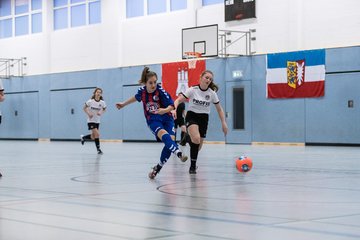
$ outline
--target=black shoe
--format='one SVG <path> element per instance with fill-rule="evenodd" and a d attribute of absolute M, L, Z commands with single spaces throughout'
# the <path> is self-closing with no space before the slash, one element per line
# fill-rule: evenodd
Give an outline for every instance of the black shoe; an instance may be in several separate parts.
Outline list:
<path fill-rule="evenodd" d="M 0 177 L 2 177 L 2 174 L 0 172 Z"/>
<path fill-rule="evenodd" d="M 157 167 L 159 166 L 157 164 L 156 167 L 155 165 L 149 173 L 148 176 L 150 179 L 154 179 L 159 172 L 160 172 L 161 168 Z"/>
<path fill-rule="evenodd" d="M 103 153 L 100 148 L 97 150 L 98 155 L 99 154 L 103 154 Z"/>
<path fill-rule="evenodd" d="M 177 155 L 177 156 L 182 162 L 186 162 L 188 158 L 187 156 L 182 154 L 182 152 L 178 152 Z"/>
<path fill-rule="evenodd" d="M 195 167 L 190 167 L 189 170 L 189 174 L 196 174 L 197 172 L 196 171 L 198 167 L 197 166 Z"/>
<path fill-rule="evenodd" d="M 82 145 L 84 145 L 85 140 L 84 139 L 84 135 L 80 135 L 80 140 Z"/>

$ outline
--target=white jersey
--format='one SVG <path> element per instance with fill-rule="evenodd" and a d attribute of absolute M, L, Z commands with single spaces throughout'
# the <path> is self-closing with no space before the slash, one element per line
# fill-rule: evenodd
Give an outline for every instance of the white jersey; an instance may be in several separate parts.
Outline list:
<path fill-rule="evenodd" d="M 209 88 L 206 90 L 202 90 L 199 85 L 188 88 L 184 93 L 181 94 L 186 98 L 189 99 L 188 111 L 191 111 L 197 113 L 204 113 L 209 114 L 210 112 L 210 103 L 217 104 L 219 103 L 219 99 L 217 93 L 211 89 Z"/>
<path fill-rule="evenodd" d="M 103 111 L 106 109 L 106 105 L 105 101 L 101 100 L 97 101 L 94 99 L 89 99 L 85 104 L 87 107 L 88 111 L 89 111 L 92 113 L 93 117 L 91 118 L 88 117 L 87 122 L 96 123 L 100 123 L 100 116 L 96 114 Z"/>

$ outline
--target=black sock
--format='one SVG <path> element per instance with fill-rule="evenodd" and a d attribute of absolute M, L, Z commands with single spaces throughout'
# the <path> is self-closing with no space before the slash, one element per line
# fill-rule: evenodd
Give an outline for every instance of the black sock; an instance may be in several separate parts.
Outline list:
<path fill-rule="evenodd" d="M 91 134 L 90 134 L 83 136 L 83 139 L 86 140 L 91 140 Z"/>
<path fill-rule="evenodd" d="M 162 166 L 161 166 L 158 164 L 157 163 L 156 170 L 158 173 L 162 168 Z"/>
<path fill-rule="evenodd" d="M 192 142 L 190 142 L 190 152 L 191 164 L 191 168 L 196 168 L 196 163 L 198 155 L 199 149 L 200 144 L 195 144 Z"/>
<path fill-rule="evenodd" d="M 195 159 L 191 159 L 191 163 L 190 168 L 195 169 L 196 169 L 196 164 L 197 160 Z"/>
<path fill-rule="evenodd" d="M 200 144 L 195 144 L 192 142 L 190 142 L 190 157 L 191 159 L 195 159 L 195 161 L 198 157 L 199 148 Z"/>
<path fill-rule="evenodd" d="M 95 138 L 94 141 L 95 139 L 95 144 L 97 149 L 100 149 L 100 143 L 99 138 Z"/>
<path fill-rule="evenodd" d="M 181 132 L 181 140 L 180 138 L 181 142 L 184 137 L 185 135 L 185 132 Z"/>

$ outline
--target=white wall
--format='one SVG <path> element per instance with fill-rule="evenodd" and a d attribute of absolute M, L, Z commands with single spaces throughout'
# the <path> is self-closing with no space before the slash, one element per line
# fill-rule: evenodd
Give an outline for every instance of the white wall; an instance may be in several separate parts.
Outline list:
<path fill-rule="evenodd" d="M 224 22 L 224 4 L 218 4 L 205 7 L 200 7 L 201 0 L 188 0 L 188 9 L 174 12 L 129 19 L 125 18 L 126 0 L 102 0 L 102 20 L 101 24 L 66 29 L 57 31 L 53 31 L 52 1 L 44 1 L 43 21 L 44 19 L 43 33 L 5 39 L 0 39 L 0 58 L 11 58 L 28 57 L 27 75 L 96 69 L 111 68 L 116 67 L 178 61 L 181 60 L 181 29 L 190 27 L 214 24 L 219 24 L 219 29 L 240 30 L 256 29 L 256 40 L 253 45 L 257 53 L 292 51 L 298 50 L 360 45 L 360 0 L 256 0 L 257 19 L 249 19 L 240 21 Z"/>

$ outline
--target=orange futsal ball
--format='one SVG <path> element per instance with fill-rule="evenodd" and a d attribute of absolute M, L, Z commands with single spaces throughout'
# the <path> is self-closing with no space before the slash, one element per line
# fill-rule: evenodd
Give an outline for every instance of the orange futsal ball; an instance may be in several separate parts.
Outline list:
<path fill-rule="evenodd" d="M 236 164 L 236 168 L 241 172 L 249 172 L 252 168 L 253 164 L 252 159 L 246 156 L 241 156 L 237 158 L 236 158 L 235 162 Z"/>

